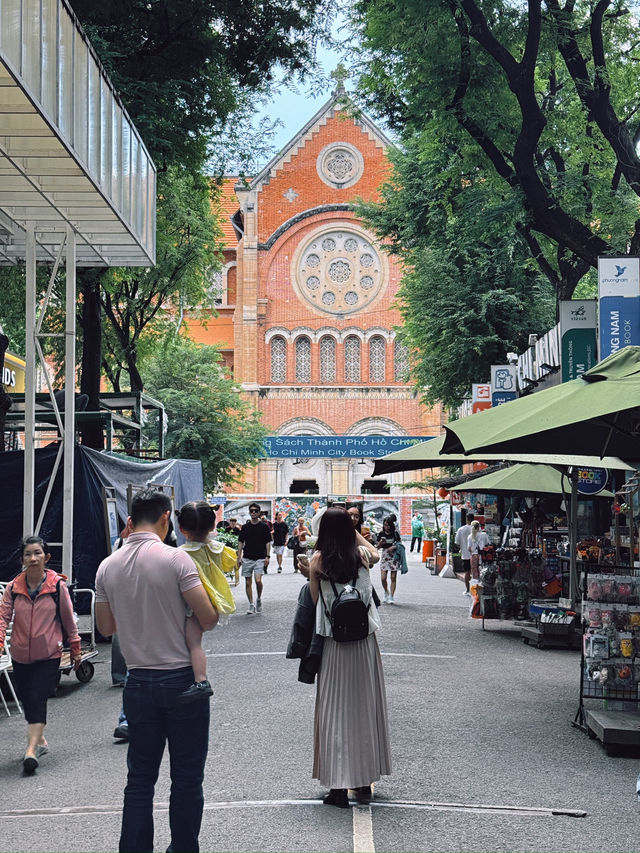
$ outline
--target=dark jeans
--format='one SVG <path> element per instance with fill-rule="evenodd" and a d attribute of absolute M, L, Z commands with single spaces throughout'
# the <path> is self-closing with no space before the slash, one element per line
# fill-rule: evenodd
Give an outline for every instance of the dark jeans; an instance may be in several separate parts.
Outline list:
<path fill-rule="evenodd" d="M 125 660 L 121 650 L 117 634 L 112 634 L 111 664 L 111 676 L 113 685 L 124 685 L 127 672 L 127 668 Z"/>
<path fill-rule="evenodd" d="M 420 549 L 422 541 L 422 537 L 420 536 L 412 536 L 410 548 L 410 552 L 413 552 L 414 541 L 415 543 L 417 540 L 417 550 L 416 548 L 417 553 L 420 553 Z"/>
<path fill-rule="evenodd" d="M 171 832 L 171 850 L 175 853 L 199 853 L 198 841 L 204 802 L 202 785 L 208 745 L 210 711 L 208 698 L 199 698 L 187 704 L 177 704 L 176 697 L 194 682 L 194 675 L 191 666 L 175 670 L 131 669 L 124 690 L 124 709 L 129 727 L 128 778 L 124 794 L 124 805 L 119 849 L 121 853 L 151 853 L 153 849 L 153 796 L 166 741 L 169 746 L 171 785 L 169 816 Z"/>

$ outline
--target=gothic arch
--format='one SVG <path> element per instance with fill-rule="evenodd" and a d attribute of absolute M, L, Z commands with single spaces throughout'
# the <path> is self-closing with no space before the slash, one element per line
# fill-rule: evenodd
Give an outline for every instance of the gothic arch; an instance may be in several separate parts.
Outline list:
<path fill-rule="evenodd" d="M 349 327 L 340 331 L 339 336 L 339 341 L 343 344 L 346 338 L 352 335 L 360 339 L 361 343 L 365 343 L 365 334 L 363 330 L 356 327 Z"/>
<path fill-rule="evenodd" d="M 314 330 L 308 327 L 298 327 L 290 331 L 290 340 L 295 342 L 296 338 L 303 336 L 309 338 L 312 343 L 316 341 L 315 334 Z"/>
<path fill-rule="evenodd" d="M 291 332 L 287 329 L 283 327 L 271 327 L 265 334 L 265 343 L 268 344 L 273 337 L 278 336 L 283 337 L 287 342 L 291 342 Z"/>
<path fill-rule="evenodd" d="M 380 327 L 374 327 L 366 330 L 364 337 L 365 341 L 369 341 L 371 337 L 377 336 L 381 336 L 388 342 L 393 339 L 394 333 L 387 329 Z"/>

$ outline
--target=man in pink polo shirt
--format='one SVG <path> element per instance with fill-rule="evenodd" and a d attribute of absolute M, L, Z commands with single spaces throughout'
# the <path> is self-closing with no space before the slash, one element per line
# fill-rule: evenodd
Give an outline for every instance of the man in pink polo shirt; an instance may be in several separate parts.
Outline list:
<path fill-rule="evenodd" d="M 165 746 L 168 740 L 172 781 L 170 802 L 171 850 L 175 853 L 197 853 L 204 800 L 202 784 L 208 747 L 209 721 L 209 697 L 198 697 L 188 704 L 178 703 L 178 697 L 193 683 L 194 677 L 184 632 L 187 605 L 192 608 L 203 629 L 208 631 L 217 624 L 218 615 L 202 585 L 195 565 L 186 552 L 163 544 L 169 528 L 170 500 L 166 493 L 147 488 L 133 497 L 131 512 L 132 531 L 124 545 L 101 563 L 96 578 L 96 617 L 99 630 L 107 637 L 117 631 L 129 673 L 122 698 L 129 729 L 128 770 L 119 847 L 120 853 L 145 853 L 153 851 L 153 794 Z"/>

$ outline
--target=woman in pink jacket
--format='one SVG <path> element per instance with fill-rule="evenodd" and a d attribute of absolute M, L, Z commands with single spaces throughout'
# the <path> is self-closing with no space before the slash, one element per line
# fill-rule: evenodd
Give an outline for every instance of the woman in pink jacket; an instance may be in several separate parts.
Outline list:
<path fill-rule="evenodd" d="M 28 724 L 27 747 L 22 761 L 25 773 L 33 773 L 39 765 L 38 759 L 49 750 L 43 731 L 46 725 L 47 699 L 55 687 L 63 645 L 63 628 L 71 649 L 71 657 L 76 670 L 81 661 L 80 642 L 70 596 L 64 579 L 54 571 L 45 568 L 50 556 L 46 543 L 39 537 L 29 536 L 23 540 L 21 548 L 23 571 L 6 588 L 0 604 L 0 654 L 4 649 L 6 631 L 13 618 L 13 627 L 10 644 L 15 685 Z"/>

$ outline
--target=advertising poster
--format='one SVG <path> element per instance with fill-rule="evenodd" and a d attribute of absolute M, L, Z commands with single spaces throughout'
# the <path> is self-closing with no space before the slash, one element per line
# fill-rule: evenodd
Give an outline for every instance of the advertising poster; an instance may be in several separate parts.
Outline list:
<path fill-rule="evenodd" d="M 517 397 L 517 369 L 516 365 L 493 365 L 491 368 L 491 402 L 492 408 L 514 399 Z"/>
<path fill-rule="evenodd" d="M 596 300 L 561 300 L 560 305 L 561 361 L 562 369 L 562 381 L 564 382 L 577 378 L 597 363 L 596 318 Z"/>
<path fill-rule="evenodd" d="M 615 258 L 603 257 L 598 258 L 599 302 L 599 360 L 603 359 L 627 345 L 640 345 L 640 258 L 624 256 Z"/>

